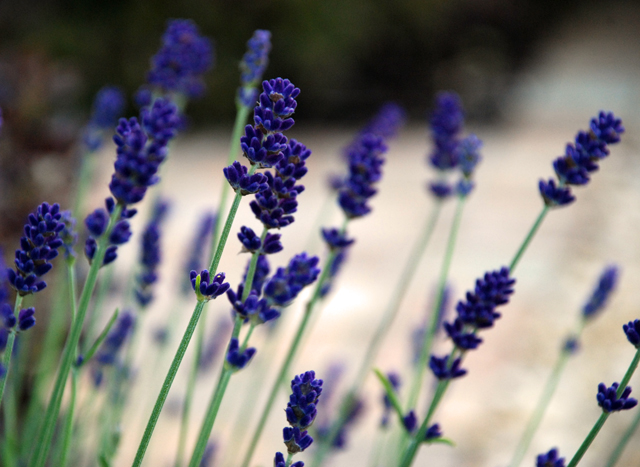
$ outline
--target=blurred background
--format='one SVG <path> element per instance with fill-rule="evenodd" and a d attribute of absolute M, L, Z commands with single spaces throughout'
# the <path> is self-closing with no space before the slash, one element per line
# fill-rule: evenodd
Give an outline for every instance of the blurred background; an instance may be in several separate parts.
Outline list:
<path fill-rule="evenodd" d="M 189 130 L 179 138 L 163 171 L 162 193 L 173 200 L 172 216 L 167 224 L 163 285 L 155 312 L 162 321 L 183 260 L 182 255 L 200 213 L 216 205 L 235 107 L 239 61 L 255 28 L 271 30 L 273 47 L 265 77 L 286 76 L 302 90 L 291 135 L 314 150 L 296 223 L 282 233 L 286 249 L 275 262 L 279 265 L 303 249 L 322 256 L 324 252 L 312 228 L 328 194 L 327 175 L 344 170 L 340 150 L 385 101 L 393 100 L 407 109 L 409 124 L 392 144 L 372 216 L 353 224 L 352 234 L 358 241 L 294 371 L 316 370 L 320 378 L 334 360 L 341 360 L 346 374 L 355 369 L 430 204 L 424 188 L 431 174 L 424 161 L 430 147 L 426 118 L 436 90 L 454 90 L 462 96 L 469 126 L 485 143 L 475 191 L 467 209 L 451 273 L 454 296 L 458 300 L 482 272 L 507 264 L 541 207 L 537 179 L 552 176 L 551 162 L 600 109 L 610 110 L 623 119 L 627 131 L 587 188 L 576 190 L 578 202 L 550 214 L 519 267 L 517 292 L 497 328 L 487 335 L 486 344 L 467 360 L 471 374 L 452 387 L 437 419 L 458 447 L 424 447 L 415 465 L 452 466 L 505 466 L 562 339 L 604 265 L 615 262 L 622 267 L 622 282 L 609 311 L 587 330 L 582 352 L 570 364 L 559 392 L 527 459 L 556 445 L 570 458 L 598 416 L 595 398 L 597 383 L 619 381 L 634 353 L 621 332 L 621 324 L 637 318 L 640 274 L 640 165 L 637 158 L 640 129 L 640 2 L 449 0 L 352 1 L 134 1 L 0 1 L 0 104 L 5 122 L 0 137 L 0 239 L 9 260 L 27 213 L 43 200 L 65 204 L 78 161 L 77 141 L 97 90 L 106 84 L 121 86 L 129 96 L 142 84 L 168 18 L 190 18 L 215 42 L 216 66 L 206 77 L 207 95 L 188 104 Z M 449 205 L 378 362 L 383 371 L 408 365 L 411 330 L 421 323 L 432 294 L 453 209 Z M 381 409 L 379 383 L 368 381 L 368 409 L 350 439 L 348 449 L 332 457 L 328 466 L 367 465 Z M 136 411 L 126 423 L 118 465 L 129 464 L 158 385 L 158 375 L 151 385 L 138 388 Z M 150 449 L 147 465 L 171 465 L 179 418 L 169 404 Z M 599 465 L 633 416 L 625 413 L 611 418 L 582 465 Z M 281 445 L 282 411 L 276 409 L 256 459 L 267 465 Z M 97 207 L 106 196 L 113 160 L 112 143 L 99 155 L 101 170 L 88 205 Z M 235 419 L 234 405 L 256 386 L 249 369 L 235 376 L 222 421 Z M 245 263 L 233 234 L 221 265 L 234 286 Z M 137 258 L 138 237 L 123 249 L 116 268 L 123 282 Z M 214 370 L 198 386 L 198 400 L 205 406 L 216 378 Z M 631 443 L 620 465 L 640 466 L 640 443 Z M 281 330 L 284 336 L 296 326 L 303 300 L 291 309 Z M 243 205 L 233 229 L 257 223 Z M 210 307 L 210 327 L 227 311 L 222 300 Z M 179 403 L 185 375 L 179 375 L 172 406 Z M 225 465 L 235 465 L 224 448 L 226 432 L 219 431 Z M 270 358 L 259 350 L 255 367 Z M 193 437 L 200 423 L 200 412 L 193 418 Z M 337 210 L 326 221 L 341 222 Z M 130 98 L 127 116 L 137 113 Z M 258 350 L 264 336 L 256 332 Z M 138 216 L 136 234 L 145 216 Z M 149 336 L 143 350 L 153 345 Z"/>

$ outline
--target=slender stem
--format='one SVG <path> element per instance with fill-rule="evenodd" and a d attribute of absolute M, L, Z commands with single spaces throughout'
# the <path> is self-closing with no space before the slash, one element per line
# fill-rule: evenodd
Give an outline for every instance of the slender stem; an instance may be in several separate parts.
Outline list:
<path fill-rule="evenodd" d="M 140 466 L 161 412 L 169 392 L 192 336 L 194 332 L 201 314 L 204 307 L 204 302 L 198 301 L 184 334 L 163 384 L 146 427 L 132 466 Z"/>
<path fill-rule="evenodd" d="M 189 465 L 189 467 L 198 467 L 205 452 L 207 443 L 215 422 L 217 415 L 220 406 L 230 379 L 235 370 L 225 363 L 222 369 L 215 391 L 208 407 L 206 413 Z M 232 337 L 237 339 L 244 319 L 238 315 L 235 320 L 232 333 Z"/>
<path fill-rule="evenodd" d="M 202 351 L 206 329 L 205 324 L 206 314 L 204 314 L 197 328 L 196 343 L 194 350 L 195 354 L 188 378 L 187 387 L 182 412 L 181 423 L 175 467 L 180 467 L 183 461 L 189 425 L 190 413 L 201 359 Z"/>
<path fill-rule="evenodd" d="M 16 388 L 16 380 L 18 373 L 14 372 L 10 381 L 8 381 L 9 386 L 6 397 L 2 409 L 4 413 L 4 425 L 3 450 L 3 456 L 5 465 L 10 466 L 17 466 L 16 452 L 18 445 L 18 439 L 17 408 L 16 394 L 19 393 Z"/>
<path fill-rule="evenodd" d="M 198 322 L 204 306 L 204 302 L 198 302 L 191 317 L 191 319 L 180 344 L 165 380 L 145 430 L 133 463 L 133 467 L 140 467 L 152 435 L 172 384 Z M 212 277 L 215 275 L 227 240 L 241 200 L 241 194 L 237 192 L 226 220 L 220 240 L 213 255 L 209 271 Z M 252 174 L 256 170 L 256 166 L 252 166 L 248 173 Z"/>
<path fill-rule="evenodd" d="M 79 302 L 77 314 L 64 348 L 53 391 L 45 415 L 43 422 L 37 436 L 33 455 L 30 463 L 30 467 L 42 467 L 45 463 L 50 446 L 53 433 L 60 409 L 67 378 L 77 351 L 78 344 L 89 303 L 97 280 L 99 269 L 102 264 L 107 247 L 108 239 L 116 223 L 120 218 L 123 206 L 116 203 L 105 233 L 98 240 L 97 249 L 87 276 Z"/>
<path fill-rule="evenodd" d="M 573 467 L 577 466 L 604 424 L 610 414 L 611 413 L 603 412 L 596 423 L 587 436 L 567 466 L 568 467 Z M 616 396 L 619 398 L 624 391 L 633 374 L 637 368 L 638 364 L 640 361 L 640 349 L 638 349 L 621 382 L 616 392 Z"/>
<path fill-rule="evenodd" d="M 614 449 L 609 458 L 605 467 L 614 467 L 619 460 L 626 446 L 640 425 L 640 410 L 636 410 L 636 414 L 634 420 L 624 433 L 622 437 Z"/>
<path fill-rule="evenodd" d="M 230 148 L 226 164 L 230 165 L 235 161 L 240 148 L 240 139 L 249 113 L 251 109 L 238 103 L 237 111 L 230 143 Z M 217 213 L 219 213 L 223 211 L 226 204 L 230 188 L 228 184 L 223 182 L 221 192 Z M 218 243 L 219 229 L 220 222 L 215 222 L 212 235 L 211 251 L 215 251 Z"/>
<path fill-rule="evenodd" d="M 293 459 L 293 454 L 291 453 L 289 453 L 287 457 L 285 467 L 290 467 L 291 464 Z"/>
<path fill-rule="evenodd" d="M 0 379 L 0 404 L 1 404 L 9 374 L 10 364 L 17 332 L 13 328 L 9 333 L 3 357 L 4 374 Z M 14 303 L 14 315 L 18 315 L 23 299 L 21 295 L 17 294 Z"/>
<path fill-rule="evenodd" d="M 445 392 L 451 380 L 448 379 L 439 381 L 433 398 L 426 417 L 424 419 L 418 431 L 415 436 L 411 438 L 411 441 L 404 455 L 400 464 L 400 467 L 409 467 L 413 461 L 420 445 L 422 444 L 420 440 L 424 440 L 428 427 L 429 423 Z"/>
<path fill-rule="evenodd" d="M 578 450 L 569 463 L 566 467 L 576 467 L 588 449 L 595 438 L 606 421 L 610 414 L 603 412 L 581 445 Z"/>
<path fill-rule="evenodd" d="M 553 395 L 558 385 L 564 369 L 571 355 L 569 351 L 563 349 L 559 355 L 542 393 L 531 416 L 519 441 L 509 466 L 512 467 L 518 467 L 521 463 L 540 424 Z"/>
<path fill-rule="evenodd" d="M 517 252 L 511 262 L 509 268 L 511 273 L 513 273 L 523 254 L 539 228 L 547 214 L 549 210 L 549 208 L 546 204 L 535 221 L 533 225 L 527 235 L 524 241 L 519 248 Z"/>
<path fill-rule="evenodd" d="M 320 297 L 322 287 L 329 276 L 329 272 L 337 254 L 337 251 L 330 251 L 328 258 L 320 277 L 317 282 L 312 296 L 306 307 L 303 318 L 298 328 L 282 365 L 278 373 L 270 392 L 265 406 L 262 412 L 257 426 L 251 439 L 249 447 L 242 463 L 242 467 L 248 467 L 257 446 L 263 430 L 275 400 L 279 388 L 289 371 L 290 366 L 296 353 L 314 308 Z"/>
<path fill-rule="evenodd" d="M 70 449 L 74 422 L 74 415 L 77 396 L 78 368 L 72 368 L 71 373 L 71 394 L 66 416 L 63 433 L 61 441 L 62 447 L 62 451 L 59 460 L 58 466 L 65 467 L 67 463 Z M 72 326 L 75 321 L 77 312 L 76 299 L 76 290 L 75 261 L 74 257 L 68 257 L 67 262 L 68 284 L 69 302 L 71 306 L 71 318 Z"/>
<path fill-rule="evenodd" d="M 424 377 L 424 372 L 427 366 L 427 361 L 431 352 L 437 329 L 439 315 L 438 311 L 442 306 L 447 281 L 462 217 L 462 214 L 466 199 L 466 197 L 459 197 L 457 203 L 452 226 L 450 231 L 445 253 L 440 273 L 437 291 L 437 297 L 434 304 L 429 325 L 426 329 L 418 363 L 416 367 L 409 393 L 407 408 L 411 408 L 415 407 L 422 385 Z"/>

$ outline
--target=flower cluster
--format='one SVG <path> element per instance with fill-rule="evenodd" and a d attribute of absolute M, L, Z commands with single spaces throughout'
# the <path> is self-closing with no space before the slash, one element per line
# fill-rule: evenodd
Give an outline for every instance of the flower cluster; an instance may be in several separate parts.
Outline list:
<path fill-rule="evenodd" d="M 504 267 L 499 270 L 485 273 L 484 277 L 476 281 L 474 291 L 467 292 L 465 301 L 459 301 L 456 307 L 457 317 L 452 323 L 444 322 L 444 328 L 453 342 L 456 349 L 463 353 L 469 350 L 476 349 L 483 340 L 476 335 L 478 330 L 492 327 L 495 320 L 502 316 L 494 310 L 499 306 L 505 304 L 509 301 L 509 297 L 513 292 L 514 279 L 510 277 L 509 269 Z M 467 373 L 461 366 L 461 357 L 454 358 L 448 355 L 443 357 L 431 356 L 429 365 L 435 376 L 439 379 L 452 379 L 462 376 Z"/>
<path fill-rule="evenodd" d="M 554 448 L 546 453 L 538 455 L 536 459 L 536 467 L 565 467 L 565 459 L 559 457 L 558 449 Z"/>
<path fill-rule="evenodd" d="M 607 157 L 610 153 L 608 145 L 618 143 L 624 130 L 621 120 L 615 117 L 614 113 L 601 111 L 598 116 L 592 119 L 588 131 L 578 131 L 573 143 L 567 144 L 564 156 L 560 156 L 554 161 L 553 166 L 558 180 L 558 184 L 552 179 L 539 181 L 539 191 L 546 205 L 550 207 L 556 207 L 569 204 L 575 200 L 570 189 L 570 185 L 586 185 L 590 180 L 590 174 L 599 169 L 597 162 Z"/>
<path fill-rule="evenodd" d="M 629 342 L 637 348 L 640 348 L 640 320 L 636 319 L 636 320 L 628 322 L 628 323 L 623 325 L 623 330 Z"/>
<path fill-rule="evenodd" d="M 272 254 L 281 251 L 283 247 L 280 241 L 281 234 L 273 234 L 267 233 L 263 241 L 253 230 L 245 226 L 243 226 L 238 234 L 238 238 L 243 246 L 243 252 L 249 252 L 253 253 L 258 252 L 261 254 Z"/>
<path fill-rule="evenodd" d="M 150 84 L 158 88 L 164 93 L 179 93 L 190 98 L 200 97 L 205 89 L 202 76 L 214 66 L 214 53 L 212 43 L 208 38 L 201 36 L 195 23 L 191 20 L 177 19 L 168 21 L 168 27 L 162 37 L 162 45 L 159 51 L 151 58 L 151 69 L 148 73 L 147 80 Z"/>
<path fill-rule="evenodd" d="M 24 227 L 24 235 L 20 241 L 20 249 L 16 250 L 14 263 L 16 270 L 7 269 L 8 280 L 12 287 L 22 296 L 32 294 L 44 289 L 47 283 L 39 279 L 52 269 L 50 261 L 58 256 L 57 249 L 63 245 L 63 241 L 60 237 L 60 232 L 66 227 L 61 221 L 62 215 L 59 204 L 50 205 L 44 202 L 32 213 L 28 217 L 28 222 Z"/>
<path fill-rule="evenodd" d="M 129 312 L 124 312 L 119 317 L 113 328 L 109 333 L 96 354 L 95 359 L 95 364 L 92 369 L 94 385 L 99 386 L 102 382 L 104 375 L 104 367 L 108 366 L 112 366 L 116 364 L 118 359 L 118 353 L 132 333 L 135 325 L 135 316 Z"/>
<path fill-rule="evenodd" d="M 134 204 L 142 200 L 148 187 L 156 184 L 159 180 L 157 173 L 162 162 L 166 159 L 168 143 L 175 135 L 180 124 L 180 119 L 177 108 L 171 101 L 164 99 L 157 99 L 150 108 L 146 107 L 141 110 L 140 121 L 134 117 L 128 119 L 120 119 L 114 138 L 117 148 L 117 158 L 114 165 L 115 171 L 109 185 L 111 192 L 118 202 L 123 205 L 129 205 Z"/>
<path fill-rule="evenodd" d="M 322 236 L 325 242 L 328 246 L 330 250 L 336 253 L 329 267 L 329 271 L 322 285 L 319 296 L 324 297 L 330 292 L 334 281 L 348 256 L 348 252 L 350 247 L 356 240 L 348 238 L 346 234 L 341 232 L 338 229 L 332 228 L 330 229 L 322 229 Z"/>
<path fill-rule="evenodd" d="M 432 136 L 434 143 L 434 148 L 428 158 L 430 163 L 439 173 L 439 180 L 429 183 L 429 189 L 436 198 L 446 199 L 455 192 L 460 196 L 467 196 L 473 188 L 472 176 L 476 166 L 480 160 L 479 150 L 483 144 L 473 133 L 465 138 L 459 138 L 464 124 L 464 114 L 461 101 L 458 95 L 452 92 L 442 92 L 436 96 L 436 104 L 429 120 Z M 446 174 L 456 168 L 460 168 L 462 176 L 455 186 L 446 180 Z"/>
<path fill-rule="evenodd" d="M 591 319 L 596 316 L 597 313 L 604 308 L 609 297 L 617 285 L 619 274 L 619 268 L 616 266 L 609 266 L 604 270 L 599 278 L 597 285 L 590 297 L 583 307 L 582 312 L 584 319 Z"/>
<path fill-rule="evenodd" d="M 120 88 L 113 86 L 106 86 L 98 91 L 94 100 L 91 117 L 83 132 L 83 141 L 89 151 L 94 152 L 101 148 L 104 141 L 104 135 L 105 131 L 110 129 L 116 124 L 124 109 L 126 103 L 124 94 Z"/>
<path fill-rule="evenodd" d="M 254 105 L 257 97 L 257 91 L 254 86 L 260 81 L 265 70 L 268 64 L 269 54 L 271 47 L 271 33 L 267 30 L 256 30 L 247 43 L 247 51 L 244 55 L 240 64 L 241 76 L 241 85 L 238 91 L 238 102 L 245 107 L 250 107 Z"/>
<path fill-rule="evenodd" d="M 198 301 L 208 301 L 214 299 L 223 294 L 228 290 L 230 286 L 228 282 L 224 282 L 225 278 L 225 273 L 218 273 L 212 280 L 208 270 L 204 269 L 199 274 L 194 269 L 190 273 L 190 278 L 193 290 L 195 291 Z"/>
<path fill-rule="evenodd" d="M 292 380 L 291 385 L 292 394 L 287 405 L 286 414 L 288 423 L 292 426 L 283 429 L 283 437 L 289 454 L 293 454 L 304 451 L 312 444 L 313 439 L 306 431 L 314 421 L 317 413 L 316 407 L 320 396 L 322 392 L 323 381 L 315 378 L 315 371 L 309 371 L 305 373 L 297 376 Z M 283 455 L 279 451 L 276 455 L 274 464 L 278 466 L 283 459 Z M 305 465 L 301 462 L 293 464 L 302 467 Z"/>
<path fill-rule="evenodd" d="M 263 293 L 269 304 L 283 307 L 288 305 L 296 298 L 303 288 L 313 283 L 318 277 L 320 270 L 317 266 L 319 262 L 318 257 L 310 257 L 304 252 L 293 257 L 286 268 L 278 268 L 276 272 L 265 284 Z"/>
<path fill-rule="evenodd" d="M 110 197 L 105 200 L 106 209 L 101 208 L 97 209 L 88 215 L 85 220 L 85 225 L 91 236 L 85 241 L 85 255 L 91 264 L 97 249 L 97 239 L 104 235 L 108 228 L 110 216 L 115 208 L 115 200 Z M 128 219 L 132 218 L 138 210 L 122 208 L 120 218 L 115 224 L 107 240 L 108 244 L 102 264 L 102 266 L 106 265 L 114 261 L 117 257 L 117 247 L 127 242 L 131 236 L 130 226 Z"/>
<path fill-rule="evenodd" d="M 142 241 L 140 258 L 140 262 L 142 270 L 136 277 L 136 285 L 135 296 L 138 303 L 143 308 L 149 305 L 153 298 L 153 293 L 152 286 L 158 279 L 158 274 L 157 270 L 161 260 L 161 250 L 160 245 L 161 229 L 161 225 L 168 211 L 169 207 L 168 202 L 161 200 L 157 200 L 152 213 L 150 220 L 142 234 Z"/>
<path fill-rule="evenodd" d="M 628 385 L 619 396 L 617 394 L 619 383 L 614 382 L 609 388 L 603 383 L 598 384 L 598 392 L 596 397 L 599 405 L 605 413 L 627 410 L 636 406 L 638 402 L 636 399 L 628 397 L 632 390 Z"/>
<path fill-rule="evenodd" d="M 406 431 L 410 434 L 415 434 L 418 427 L 417 417 L 412 409 L 403 419 L 403 425 Z M 443 436 L 442 432 L 438 423 L 435 423 L 428 428 L 426 432 L 424 437 L 424 441 L 427 442 L 439 438 Z"/>
<path fill-rule="evenodd" d="M 10 296 L 8 286 L 8 271 L 2 257 L 2 252 L 0 249 L 0 318 L 1 322 L 0 331 L 0 351 L 3 351 L 6 345 L 8 337 L 8 333 L 17 327 L 17 331 L 26 331 L 35 325 L 34 308 L 21 309 L 16 318 L 13 308 L 8 302 Z"/>
<path fill-rule="evenodd" d="M 184 269 L 188 273 L 193 270 L 199 270 L 201 267 L 201 258 L 205 256 L 205 250 L 209 242 L 210 237 L 214 229 L 217 218 L 214 213 L 205 213 L 200 220 L 195 236 L 189 244 L 189 250 L 187 255 L 187 260 Z M 191 281 L 183 281 L 182 292 L 185 295 L 191 290 Z"/>
<path fill-rule="evenodd" d="M 78 235 L 76 227 L 77 220 L 72 216 L 71 211 L 67 210 L 62 212 L 60 221 L 64 224 L 64 228 L 60 231 L 59 235 L 63 242 L 62 246 L 64 255 L 66 259 L 75 258 L 75 252 L 74 247 L 78 240 Z"/>

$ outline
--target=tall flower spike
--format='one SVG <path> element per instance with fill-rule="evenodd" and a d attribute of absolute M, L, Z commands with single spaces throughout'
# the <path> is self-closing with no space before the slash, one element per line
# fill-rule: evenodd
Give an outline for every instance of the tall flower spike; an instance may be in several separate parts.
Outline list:
<path fill-rule="evenodd" d="M 158 98 L 151 109 L 144 108 L 141 114 L 142 126 L 135 117 L 127 120 L 123 118 L 119 122 L 114 140 L 117 146 L 117 158 L 114 165 L 115 171 L 109 185 L 111 192 L 118 202 L 123 205 L 134 204 L 142 200 L 148 187 L 156 184 L 159 180 L 157 173 L 161 163 L 166 159 L 168 142 L 175 136 L 180 120 L 176 106 L 168 100 Z"/>
<path fill-rule="evenodd" d="M 605 307 L 609 297 L 616 287 L 619 275 L 619 268 L 616 266 L 609 266 L 604 269 L 599 278 L 597 285 L 588 301 L 584 305 L 582 310 L 584 319 L 591 319 L 597 315 L 597 313 Z"/>
<path fill-rule="evenodd" d="M 100 386 L 102 382 L 104 374 L 104 367 L 115 365 L 118 360 L 118 355 L 123 346 L 131 334 L 135 325 L 135 317 L 130 312 L 126 311 L 119 316 L 116 323 L 110 332 L 95 356 L 95 364 L 92 369 L 93 381 L 96 386 Z"/>
<path fill-rule="evenodd" d="M 303 451 L 312 444 L 313 439 L 306 430 L 314 422 L 317 412 L 316 407 L 320 396 L 322 392 L 323 381 L 315 378 L 315 371 L 309 371 L 295 377 L 291 383 L 292 394 L 288 403 L 286 411 L 287 420 L 291 426 L 283 429 L 283 438 L 289 454 L 294 454 Z M 275 462 L 276 467 L 283 457 L 281 453 L 276 453 Z"/>
<path fill-rule="evenodd" d="M 155 86 L 165 93 L 179 93 L 191 98 L 201 97 L 205 89 L 202 76 L 214 66 L 214 53 L 211 41 L 207 38 L 200 35 L 197 27 L 194 21 L 183 19 L 168 20 L 167 28 L 162 37 L 162 45 L 159 51 L 151 58 L 151 69 L 148 73 L 147 80 L 151 85 Z"/>
<path fill-rule="evenodd" d="M 464 122 L 464 115 L 460 98 L 454 92 L 442 92 L 436 96 L 436 105 L 429 119 L 433 139 L 435 144 L 435 148 L 429 156 L 429 160 L 433 167 L 440 171 L 446 171 L 455 168 L 458 164 L 458 158 L 456 152 L 458 143 L 457 138 L 458 134 L 461 130 Z"/>
<path fill-rule="evenodd" d="M 608 145 L 618 143 L 620 139 L 620 134 L 625 131 L 621 121 L 613 113 L 601 111 L 598 116 L 592 119 L 588 131 L 579 131 L 575 137 L 573 143 L 567 144 L 564 155 L 557 158 L 552 164 L 559 182 L 557 188 L 553 180 L 539 182 L 539 191 L 547 207 L 556 207 L 570 204 L 574 199 L 567 185 L 586 185 L 590 180 L 590 174 L 598 169 L 597 162 L 609 155 Z"/>
<path fill-rule="evenodd" d="M 46 282 L 38 280 L 53 268 L 49 261 L 57 257 L 58 253 L 57 249 L 63 245 L 63 241 L 60 237 L 60 232 L 66 227 L 61 221 L 62 215 L 58 204 L 50 205 L 46 202 L 39 205 L 35 212 L 28 215 L 28 222 L 24 227 L 24 235 L 20 241 L 21 248 L 15 251 L 15 264 L 16 270 L 7 269 L 9 284 L 22 296 L 38 292 L 46 287 Z"/>
<path fill-rule="evenodd" d="M 241 76 L 241 86 L 238 91 L 238 100 L 242 106 L 249 107 L 254 106 L 257 98 L 257 91 L 254 86 L 262 79 L 262 76 L 268 64 L 269 54 L 271 47 L 271 33 L 267 30 L 256 30 L 247 43 L 247 50 L 240 64 Z"/>

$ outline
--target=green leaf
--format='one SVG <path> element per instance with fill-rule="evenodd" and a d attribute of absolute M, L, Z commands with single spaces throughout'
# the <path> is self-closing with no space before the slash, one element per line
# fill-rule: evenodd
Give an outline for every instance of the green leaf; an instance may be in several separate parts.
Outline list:
<path fill-rule="evenodd" d="M 425 441 L 425 444 L 445 444 L 454 447 L 456 446 L 455 442 L 447 438 L 441 437 L 440 438 L 436 438 L 428 440 Z"/>
<path fill-rule="evenodd" d="M 404 416 L 402 408 L 399 400 L 393 386 L 385 375 L 378 369 L 372 369 L 382 384 L 385 390 L 386 394 L 390 401 L 399 419 L 401 425 L 403 425 L 404 420 Z"/>
<path fill-rule="evenodd" d="M 82 366 L 92 358 L 100 346 L 106 338 L 109 332 L 113 326 L 119 314 L 119 309 L 116 309 L 112 315 L 109 321 L 106 326 L 103 330 L 87 353 L 84 357 L 82 363 L 78 367 Z"/>

